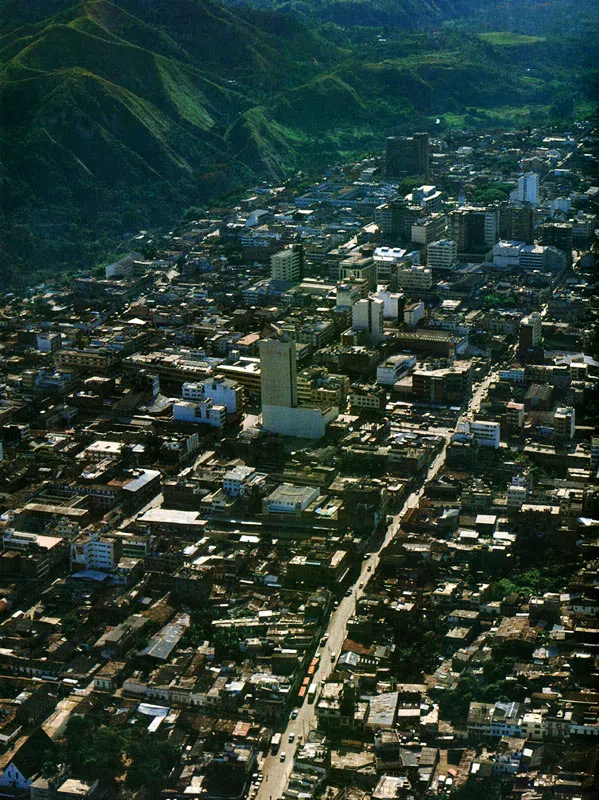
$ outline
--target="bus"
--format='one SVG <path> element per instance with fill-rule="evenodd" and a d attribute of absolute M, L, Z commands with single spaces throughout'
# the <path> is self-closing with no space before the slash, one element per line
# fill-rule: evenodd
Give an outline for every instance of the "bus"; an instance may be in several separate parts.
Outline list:
<path fill-rule="evenodd" d="M 317 685 L 316 683 L 312 683 L 309 688 L 308 691 L 308 702 L 313 704 L 316 698 Z"/>
<path fill-rule="evenodd" d="M 280 732 L 273 734 L 271 741 L 271 752 L 274 756 L 278 752 L 281 741 L 282 736 Z"/>

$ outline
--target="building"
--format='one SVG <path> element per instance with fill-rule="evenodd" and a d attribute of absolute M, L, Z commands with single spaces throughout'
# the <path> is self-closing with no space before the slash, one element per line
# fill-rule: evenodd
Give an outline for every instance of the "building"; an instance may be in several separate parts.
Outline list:
<path fill-rule="evenodd" d="M 521 434 L 524 428 L 525 414 L 525 408 L 523 403 L 519 403 L 514 401 L 511 401 L 506 404 L 505 417 L 506 428 L 509 433 L 516 434 Z"/>
<path fill-rule="evenodd" d="M 419 206 L 411 205 L 404 199 L 397 198 L 379 206 L 374 211 L 374 221 L 383 235 L 392 241 L 409 243 L 412 238 L 412 226 L 418 223 L 422 215 L 422 210 Z"/>
<path fill-rule="evenodd" d="M 121 557 L 122 544 L 120 540 L 111 536 L 104 536 L 94 532 L 87 534 L 82 534 L 70 544 L 70 555 L 71 569 L 76 571 L 90 569 L 110 573 L 114 571 Z"/>
<path fill-rule="evenodd" d="M 407 305 L 404 310 L 404 322 L 406 326 L 413 328 L 424 318 L 425 310 L 424 302 L 415 302 Z"/>
<path fill-rule="evenodd" d="M 458 262 L 457 251 L 457 243 L 452 240 L 439 240 L 428 245 L 427 250 L 427 267 L 434 269 L 439 269 L 450 270 L 454 268 Z"/>
<path fill-rule="evenodd" d="M 341 407 L 345 406 L 349 389 L 349 377 L 342 374 L 330 374 L 325 367 L 311 367 L 298 374 L 297 379 L 298 402 L 300 406 L 312 407 L 317 406 L 336 406 Z"/>
<path fill-rule="evenodd" d="M 373 386 L 355 383 L 351 385 L 350 394 L 350 404 L 353 411 L 358 413 L 362 410 L 382 413 L 385 409 L 387 396 L 385 391 L 382 386 L 374 384 Z"/>
<path fill-rule="evenodd" d="M 260 347 L 261 388 L 263 405 L 282 406 L 294 408 L 298 406 L 296 351 L 294 342 L 290 340 L 270 339 L 261 342 Z"/>
<path fill-rule="evenodd" d="M 377 366 L 377 382 L 385 386 L 393 386 L 400 378 L 400 377 L 416 366 L 416 357 L 411 354 L 398 354 L 390 357 Z"/>
<path fill-rule="evenodd" d="M 411 240 L 413 244 L 427 245 L 432 242 L 440 240 L 444 238 L 447 232 L 448 220 L 446 214 L 440 212 L 436 212 L 425 218 L 417 220 L 411 227 Z"/>
<path fill-rule="evenodd" d="M 298 283 L 302 280 L 304 271 L 304 251 L 302 245 L 293 245 L 276 253 L 271 256 L 271 277 L 273 280 L 282 281 L 290 283 Z"/>
<path fill-rule="evenodd" d="M 223 427 L 226 422 L 227 411 L 225 405 L 215 404 L 211 399 L 207 398 L 199 402 L 191 401 L 182 401 L 174 404 L 173 409 L 173 419 L 178 422 L 199 423 L 207 424 L 213 427 Z"/>
<path fill-rule="evenodd" d="M 553 414 L 553 434 L 554 440 L 563 442 L 570 441 L 574 438 L 575 432 L 575 409 L 571 407 L 558 407 Z"/>
<path fill-rule="evenodd" d="M 399 266 L 396 273 L 396 279 L 397 287 L 407 293 L 414 292 L 412 293 L 425 292 L 431 289 L 433 280 L 431 268 L 417 265 L 405 266 Z"/>
<path fill-rule="evenodd" d="M 549 245 L 565 252 L 568 260 L 568 266 L 572 263 L 573 232 L 573 227 L 572 223 L 566 222 L 545 222 L 540 227 L 541 241 L 543 245 Z"/>
<path fill-rule="evenodd" d="M 288 483 L 283 483 L 268 496 L 264 501 L 264 507 L 266 512 L 273 513 L 300 514 L 304 510 L 319 497 L 319 492 L 318 488 L 309 486 L 298 486 Z"/>
<path fill-rule="evenodd" d="M 292 340 L 270 339 L 261 341 L 260 352 L 262 406 L 262 426 L 265 431 L 288 436 L 316 439 L 325 435 L 327 425 L 337 417 L 338 409 L 335 405 L 327 408 L 314 408 L 298 407 L 297 372 L 295 344 Z"/>
<path fill-rule="evenodd" d="M 386 138 L 386 149 L 385 164 L 386 176 L 391 178 L 406 177 L 420 177 L 427 178 L 429 174 L 429 133 L 416 133 L 412 136 L 395 136 Z"/>
<path fill-rule="evenodd" d="M 450 213 L 450 238 L 456 241 L 458 253 L 466 255 L 482 254 L 489 250 L 497 242 L 499 233 L 499 212 L 497 207 L 471 207 L 465 206 Z"/>
<path fill-rule="evenodd" d="M 496 422 L 479 420 L 474 420 L 469 423 L 469 432 L 473 437 L 477 444 L 482 447 L 491 447 L 495 449 L 499 448 L 500 442 L 500 423 Z"/>
<path fill-rule="evenodd" d="M 522 318 L 520 322 L 519 331 L 519 347 L 523 350 L 529 350 L 534 348 L 540 346 L 542 337 L 542 318 L 538 312 L 534 312 L 529 315 Z"/>
<path fill-rule="evenodd" d="M 363 332 L 364 338 L 368 344 L 379 344 L 384 338 L 383 319 L 384 301 L 371 297 L 359 300 L 352 308 L 352 326 L 353 330 Z"/>
<path fill-rule="evenodd" d="M 503 240 L 523 242 L 527 244 L 533 244 L 534 237 L 533 216 L 533 208 L 529 205 L 508 203 L 499 205 L 499 237 Z"/>
<path fill-rule="evenodd" d="M 459 404 L 470 394 L 472 387 L 472 362 L 457 362 L 454 366 L 448 368 L 434 369 L 420 369 L 414 371 L 412 383 L 412 395 L 417 400 L 433 404 Z"/>
<path fill-rule="evenodd" d="M 467 724 L 467 732 L 469 737 L 477 739 L 512 737 L 521 737 L 521 712 L 519 703 L 508 703 L 498 702 L 494 704 L 470 702 Z"/>
<path fill-rule="evenodd" d="M 368 256 L 352 257 L 342 260 L 339 266 L 339 280 L 343 283 L 348 283 L 365 281 L 368 291 L 374 291 L 376 288 L 376 265 L 373 258 Z"/>
<path fill-rule="evenodd" d="M 434 185 L 423 185 L 412 190 L 405 198 L 410 204 L 419 206 L 427 216 L 433 213 L 440 213 L 442 206 L 442 199 L 443 193 Z"/>
<path fill-rule="evenodd" d="M 514 190 L 512 199 L 516 201 L 529 203 L 535 205 L 539 203 L 539 176 L 533 172 L 528 172 L 518 177 L 516 190 Z"/>
<path fill-rule="evenodd" d="M 228 414 L 234 414 L 241 413 L 244 407 L 244 392 L 242 386 L 236 382 L 222 376 L 218 376 L 208 381 L 198 382 L 185 382 L 182 387 L 182 396 L 184 400 L 202 400 L 209 399 L 218 405 L 224 405 Z"/>

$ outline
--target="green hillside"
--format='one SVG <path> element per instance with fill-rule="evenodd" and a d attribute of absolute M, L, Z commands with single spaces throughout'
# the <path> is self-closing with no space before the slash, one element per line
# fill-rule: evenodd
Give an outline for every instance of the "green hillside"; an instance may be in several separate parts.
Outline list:
<path fill-rule="evenodd" d="M 328 2 L 304 4 L 312 16 L 308 22 L 269 10 L 234 8 L 209 0 L 89 0 L 73 5 L 71 0 L 0 0 L 0 117 L 2 121 L 2 205 L 0 209 L 0 282 L 7 286 L 45 271 L 93 266 L 117 237 L 174 220 L 183 208 L 262 176 L 278 177 L 295 168 L 321 165 L 349 152 L 381 147 L 385 134 L 429 125 L 438 115 L 448 124 L 484 125 L 530 121 L 592 99 L 593 49 L 588 45 L 594 31 L 557 38 L 517 33 L 504 26 L 470 32 L 461 27 L 461 0 L 420 3 L 421 14 L 440 20 L 454 12 L 453 26 L 434 31 L 351 27 L 315 24 L 313 11 L 331 7 Z M 392 4 L 396 11 L 414 12 L 412 0 Z"/>

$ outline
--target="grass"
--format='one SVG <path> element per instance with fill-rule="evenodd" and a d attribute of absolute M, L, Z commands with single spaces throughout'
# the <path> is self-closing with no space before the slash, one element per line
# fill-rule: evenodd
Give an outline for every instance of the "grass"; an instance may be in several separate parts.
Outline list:
<path fill-rule="evenodd" d="M 486 42 L 495 46 L 510 47 L 533 44 L 546 41 L 545 37 L 536 36 L 514 33 L 506 31 L 490 31 L 477 34 L 479 38 Z"/>

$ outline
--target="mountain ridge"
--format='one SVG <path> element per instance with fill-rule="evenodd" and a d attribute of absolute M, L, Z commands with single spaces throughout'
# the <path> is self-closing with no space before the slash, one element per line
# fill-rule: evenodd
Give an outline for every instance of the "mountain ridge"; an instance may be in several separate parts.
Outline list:
<path fill-rule="evenodd" d="M 3 124 L 0 233 L 7 243 L 0 253 L 0 280 L 6 284 L 28 271 L 93 266 L 117 235 L 169 221 L 187 206 L 261 176 L 276 178 L 299 166 L 322 164 L 348 150 L 382 145 L 384 134 L 427 124 L 427 116 L 470 114 L 467 108 L 511 109 L 515 120 L 523 103 L 549 104 L 555 91 L 568 91 L 574 72 L 587 70 L 588 55 L 575 38 L 570 50 L 554 40 L 549 58 L 542 37 L 485 37 L 453 30 L 380 35 L 363 29 L 321 28 L 269 10 L 238 9 L 210 0 L 179 0 L 175 6 L 165 0 L 86 0 L 74 4 L 66 0 L 32 0 L 26 8 L 12 0 L 0 1 L 0 16 L 13 24 L 0 39 L 0 112 Z"/>

